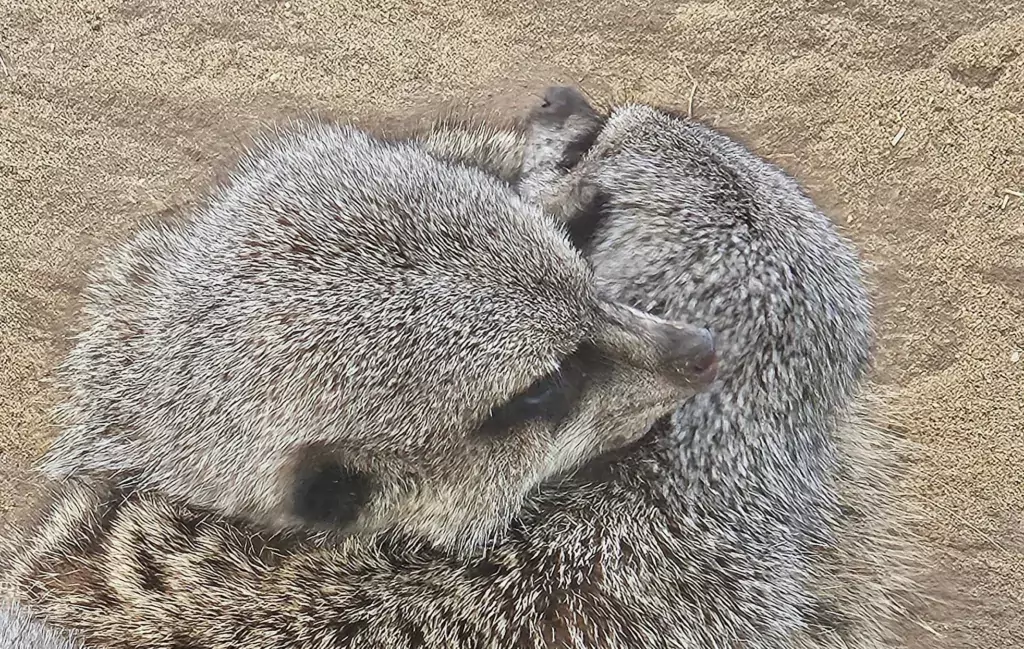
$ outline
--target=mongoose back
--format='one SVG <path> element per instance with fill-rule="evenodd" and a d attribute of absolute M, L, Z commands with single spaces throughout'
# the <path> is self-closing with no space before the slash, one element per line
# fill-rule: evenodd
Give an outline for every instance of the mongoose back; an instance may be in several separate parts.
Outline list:
<path fill-rule="evenodd" d="M 600 116 L 583 101 L 560 102 L 564 89 L 550 94 L 524 132 L 475 130 L 448 121 L 412 138 L 439 160 L 461 159 L 467 166 L 487 168 L 566 219 L 597 277 L 599 294 L 617 296 L 646 311 L 691 317 L 713 330 L 720 360 L 717 382 L 655 424 L 641 440 L 595 459 L 580 470 L 532 490 L 514 520 L 477 553 L 459 556 L 397 533 L 323 549 L 286 547 L 244 525 L 156 494 L 126 494 L 76 478 L 66 484 L 36 538 L 48 540 L 26 556 L 19 568 L 23 593 L 46 614 L 80 628 L 101 647 L 387 647 L 772 648 L 873 648 L 889 646 L 904 597 L 898 523 L 890 489 L 891 465 L 886 436 L 858 411 L 858 392 L 871 357 L 869 304 L 856 255 L 789 177 L 719 133 L 654 106 L 629 105 Z"/>

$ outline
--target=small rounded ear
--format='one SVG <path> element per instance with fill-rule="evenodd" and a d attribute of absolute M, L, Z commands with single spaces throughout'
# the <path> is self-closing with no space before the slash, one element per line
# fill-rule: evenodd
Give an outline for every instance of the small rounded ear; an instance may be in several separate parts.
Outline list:
<path fill-rule="evenodd" d="M 553 126 L 563 126 L 567 120 L 573 117 L 596 120 L 600 119 L 599 114 L 577 88 L 570 86 L 549 86 L 543 90 L 542 101 L 529 112 L 529 120 Z"/>
<path fill-rule="evenodd" d="M 302 447 L 293 458 L 291 477 L 291 514 L 300 520 L 313 526 L 339 528 L 353 523 L 362 513 L 376 489 L 375 482 L 371 476 L 348 465 L 338 450 L 315 444 Z"/>

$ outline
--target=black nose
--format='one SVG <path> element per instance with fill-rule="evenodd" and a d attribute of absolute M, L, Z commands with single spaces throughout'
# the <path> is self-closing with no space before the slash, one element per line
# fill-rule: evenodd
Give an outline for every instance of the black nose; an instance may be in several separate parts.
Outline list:
<path fill-rule="evenodd" d="M 659 347 L 662 351 L 662 364 L 682 381 L 688 384 L 700 384 L 707 383 L 714 379 L 717 373 L 717 356 L 714 335 L 706 328 L 678 325 L 664 327 Z"/>
<path fill-rule="evenodd" d="M 693 344 L 690 354 L 690 363 L 693 370 L 699 373 L 705 372 L 717 364 L 717 355 L 713 336 L 708 329 L 702 328 L 698 335 L 699 341 Z"/>

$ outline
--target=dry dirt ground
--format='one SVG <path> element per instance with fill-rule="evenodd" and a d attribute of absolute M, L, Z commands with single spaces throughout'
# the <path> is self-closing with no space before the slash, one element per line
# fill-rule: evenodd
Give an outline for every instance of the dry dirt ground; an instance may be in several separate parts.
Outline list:
<path fill-rule="evenodd" d="M 31 484 L 26 468 L 51 437 L 45 413 L 55 397 L 45 380 L 64 344 L 61 334 L 84 270 L 102 243 L 200 189 L 216 160 L 262 121 L 313 108 L 356 116 L 407 111 L 430 99 L 500 92 L 522 103 L 549 80 L 575 80 L 600 96 L 630 97 L 686 108 L 692 90 L 695 116 L 725 129 L 795 175 L 865 252 L 877 284 L 882 344 L 879 370 L 905 417 L 905 433 L 926 449 L 914 488 L 928 508 L 925 529 L 933 592 L 954 602 L 932 613 L 935 636 L 923 633 L 915 646 L 1008 648 L 1024 644 L 1024 199 L 1006 191 L 1024 192 L 1024 6 L 1005 0 L 856 0 L 732 1 L 610 0 L 410 2 L 297 1 L 283 2 L 5 0 L 0 10 L 0 510 L 10 521 Z"/>

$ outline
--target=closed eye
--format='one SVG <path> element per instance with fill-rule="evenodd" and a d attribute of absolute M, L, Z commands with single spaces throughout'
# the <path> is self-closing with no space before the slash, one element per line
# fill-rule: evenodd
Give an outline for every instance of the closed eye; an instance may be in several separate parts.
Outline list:
<path fill-rule="evenodd" d="M 560 371 L 541 379 L 533 384 L 524 392 L 514 398 L 510 405 L 535 410 L 540 414 L 551 402 L 557 398 L 562 387 Z"/>
<path fill-rule="evenodd" d="M 538 379 L 526 389 L 516 395 L 507 402 L 493 409 L 490 416 L 483 426 L 481 432 L 490 435 L 497 435 L 531 421 L 542 421 L 556 426 L 572 410 L 581 390 L 582 376 L 573 362 L 568 365 Z"/>

